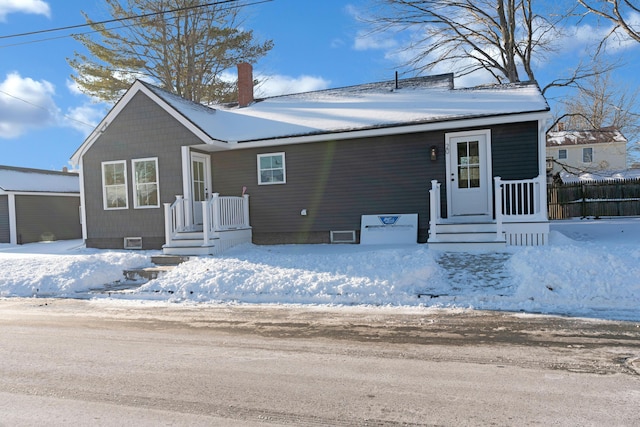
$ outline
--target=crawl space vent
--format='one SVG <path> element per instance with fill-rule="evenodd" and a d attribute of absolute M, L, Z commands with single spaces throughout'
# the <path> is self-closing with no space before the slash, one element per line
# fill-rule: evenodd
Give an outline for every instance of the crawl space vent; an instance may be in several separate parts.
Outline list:
<path fill-rule="evenodd" d="M 330 231 L 330 237 L 331 243 L 356 243 L 356 235 L 355 230 L 350 230 L 348 231 Z"/>
<path fill-rule="evenodd" d="M 124 240 L 124 249 L 142 249 L 142 237 L 125 237 Z"/>

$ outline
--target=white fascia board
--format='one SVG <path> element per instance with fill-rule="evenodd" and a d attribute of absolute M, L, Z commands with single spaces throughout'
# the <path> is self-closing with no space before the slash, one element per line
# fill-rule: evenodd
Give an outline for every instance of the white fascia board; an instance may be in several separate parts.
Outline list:
<path fill-rule="evenodd" d="M 390 127 L 371 129 L 336 132 L 330 132 L 319 134 L 286 138 L 278 138 L 229 144 L 229 149 L 244 149 L 318 142 L 330 140 L 341 140 L 403 134 L 477 127 L 483 127 L 502 124 L 533 121 L 538 122 L 542 121 L 546 122 L 551 115 L 549 111 L 540 112 L 506 115 L 467 119 L 453 120 L 413 125 L 410 124 Z"/>

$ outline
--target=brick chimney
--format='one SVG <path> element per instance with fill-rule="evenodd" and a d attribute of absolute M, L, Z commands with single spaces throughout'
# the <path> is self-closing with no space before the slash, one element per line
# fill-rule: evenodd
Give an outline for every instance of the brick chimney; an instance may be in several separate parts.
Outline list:
<path fill-rule="evenodd" d="M 253 88 L 253 80 L 252 65 L 243 61 L 242 63 L 237 64 L 238 76 L 238 104 L 240 108 L 245 107 L 249 105 L 254 101 Z"/>

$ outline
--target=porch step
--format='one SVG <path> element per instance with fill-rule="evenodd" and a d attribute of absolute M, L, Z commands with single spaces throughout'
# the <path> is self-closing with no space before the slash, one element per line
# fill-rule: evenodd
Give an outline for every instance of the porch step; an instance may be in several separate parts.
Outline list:
<path fill-rule="evenodd" d="M 213 255 L 218 252 L 216 245 L 209 245 L 205 246 L 199 245 L 197 246 L 179 246 L 163 247 L 163 254 L 167 255 L 184 256 L 192 256 Z"/>
<path fill-rule="evenodd" d="M 497 241 L 461 241 L 460 242 L 450 241 L 428 242 L 429 249 L 448 252 L 495 252 L 506 248 L 506 241 Z"/>
<path fill-rule="evenodd" d="M 497 239 L 497 224 L 490 222 L 472 222 L 468 223 L 445 223 L 436 225 L 436 236 L 434 240 L 430 229 L 430 236 L 427 242 L 430 248 L 437 250 L 457 252 L 466 251 L 495 251 L 506 247 L 506 239 L 504 233 Z"/>

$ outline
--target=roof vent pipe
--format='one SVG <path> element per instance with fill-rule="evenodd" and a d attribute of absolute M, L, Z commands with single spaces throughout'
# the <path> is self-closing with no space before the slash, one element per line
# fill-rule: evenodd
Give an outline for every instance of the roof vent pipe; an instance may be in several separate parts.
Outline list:
<path fill-rule="evenodd" d="M 398 76 L 398 71 L 395 71 L 395 88 L 396 90 L 399 89 Z"/>
<path fill-rule="evenodd" d="M 245 107 L 249 105 L 254 101 L 253 86 L 253 77 L 252 68 L 251 64 L 244 62 L 237 64 L 238 78 L 238 107 Z"/>

